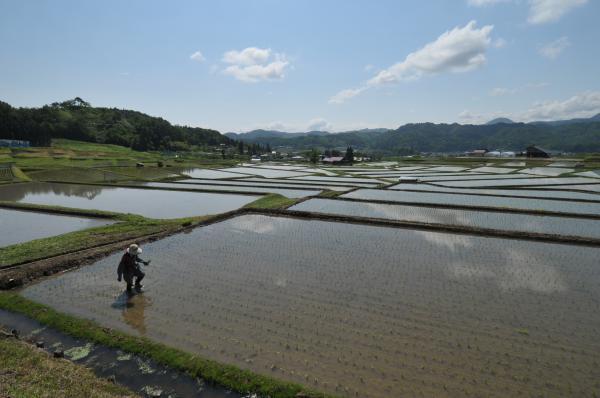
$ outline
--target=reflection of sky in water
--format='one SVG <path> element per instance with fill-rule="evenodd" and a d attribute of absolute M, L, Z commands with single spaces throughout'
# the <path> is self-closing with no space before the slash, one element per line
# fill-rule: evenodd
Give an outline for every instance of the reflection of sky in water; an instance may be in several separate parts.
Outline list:
<path fill-rule="evenodd" d="M 18 201 L 28 203 L 118 212 L 138 214 L 151 218 L 177 218 L 221 213 L 239 208 L 259 198 L 259 196 L 214 193 L 171 191 L 124 188 L 71 184 L 41 183 L 26 183 L 0 187 L 0 200 Z"/>
<path fill-rule="evenodd" d="M 405 221 L 454 225 L 509 231 L 516 231 L 571 236 L 579 236 L 600 239 L 600 229 L 598 220 L 590 219 L 520 214 L 473 210 L 468 210 L 419 206 L 386 204 L 325 199 L 311 199 L 291 207 L 290 210 L 308 211 L 342 215 Z"/>
<path fill-rule="evenodd" d="M 388 190 L 360 189 L 341 195 L 344 197 L 367 200 L 382 200 L 395 202 L 424 203 L 430 204 L 486 207 L 531 210 L 538 210 L 579 214 L 589 214 L 600 215 L 600 203 L 572 202 L 557 200 L 539 200 L 527 198 L 516 198 L 476 195 L 460 195 L 448 193 L 403 191 L 399 190 Z"/>

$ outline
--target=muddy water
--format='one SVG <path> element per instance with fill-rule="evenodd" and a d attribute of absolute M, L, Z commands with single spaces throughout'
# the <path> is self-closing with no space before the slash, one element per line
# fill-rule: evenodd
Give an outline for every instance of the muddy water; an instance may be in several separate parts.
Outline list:
<path fill-rule="evenodd" d="M 0 247 L 58 235 L 79 230 L 111 224 L 115 222 L 105 219 L 78 217 L 52 214 L 39 212 L 24 211 L 0 208 Z"/>
<path fill-rule="evenodd" d="M 246 215 L 145 245 L 143 254 L 154 261 L 146 270 L 146 292 L 136 298 L 134 308 L 125 310 L 122 304 L 123 285 L 115 281 L 119 253 L 94 264 L 29 287 L 21 294 L 66 312 L 94 319 L 102 324 L 154 339 L 204 356 L 346 396 L 373 397 L 420 396 L 590 396 L 597 392 L 600 320 L 600 271 L 598 267 L 599 249 L 592 248 L 359 225 Z"/>
<path fill-rule="evenodd" d="M 0 327 L 9 330 L 17 330 L 21 339 L 30 342 L 43 342 L 45 351 L 52 352 L 59 350 L 64 351 L 65 357 L 76 363 L 91 369 L 98 377 L 107 378 L 113 378 L 118 383 L 143 396 L 150 396 L 151 392 L 157 393 L 161 391 L 161 397 L 227 398 L 241 398 L 241 395 L 228 390 L 210 385 L 199 379 L 195 379 L 187 375 L 158 364 L 149 359 L 103 346 L 96 346 L 86 341 L 78 340 L 53 329 L 44 326 L 22 315 L 0 310 Z"/>
<path fill-rule="evenodd" d="M 239 208 L 259 198 L 258 196 L 210 193 L 153 190 L 86 185 L 47 183 L 27 183 L 0 187 L 0 200 L 87 209 L 93 209 L 117 212 L 139 214 L 146 217 L 162 219 L 187 217 L 221 213 Z"/>

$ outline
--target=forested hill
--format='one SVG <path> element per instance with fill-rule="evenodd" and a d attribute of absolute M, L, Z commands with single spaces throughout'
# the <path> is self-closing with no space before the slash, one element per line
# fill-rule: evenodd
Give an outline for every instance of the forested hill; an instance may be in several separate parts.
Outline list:
<path fill-rule="evenodd" d="M 0 139 L 28 140 L 35 146 L 48 146 L 52 138 L 64 138 L 92 142 L 115 144 L 130 147 L 137 150 L 184 150 L 194 146 L 218 145 L 220 144 L 233 145 L 234 141 L 214 130 L 208 129 L 173 125 L 161 118 L 150 116 L 140 112 L 113 108 L 94 107 L 80 98 L 44 106 L 40 108 L 15 108 L 0 100 Z"/>
<path fill-rule="evenodd" d="M 349 146 L 359 150 L 367 150 L 390 154 L 407 154 L 423 152 L 460 152 L 479 148 L 498 149 L 520 151 L 533 144 L 550 149 L 574 152 L 600 152 L 600 122 L 593 119 L 587 122 L 547 124 L 529 123 L 497 123 L 486 125 L 437 124 L 429 123 L 407 124 L 394 130 L 382 131 L 361 131 L 316 135 L 264 137 L 249 139 L 243 133 L 236 137 L 247 142 L 269 143 L 272 148 L 285 147 L 298 149 L 323 148 L 345 148 Z"/>

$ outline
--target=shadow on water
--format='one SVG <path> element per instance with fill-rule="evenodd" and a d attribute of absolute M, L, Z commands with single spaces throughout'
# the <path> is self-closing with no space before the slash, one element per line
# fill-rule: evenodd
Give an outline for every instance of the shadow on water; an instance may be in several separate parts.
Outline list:
<path fill-rule="evenodd" d="M 22 340 L 44 343 L 44 350 L 51 352 L 58 350 L 63 350 L 66 358 L 74 362 L 88 367 L 99 377 L 113 379 L 118 383 L 143 396 L 185 397 L 204 398 L 241 398 L 242 395 L 220 387 L 207 384 L 203 380 L 194 378 L 186 374 L 164 366 L 144 357 L 125 353 L 119 350 L 102 346 L 96 346 L 84 340 L 79 340 L 53 329 L 46 327 L 35 321 L 22 315 L 0 309 L 0 327 L 10 330 L 17 329 Z M 144 321 L 144 309 L 149 303 L 142 293 L 128 298 L 126 292 L 119 296 L 112 307 L 123 311 L 123 317 L 131 326 L 143 333 L 141 329 L 145 330 Z"/>

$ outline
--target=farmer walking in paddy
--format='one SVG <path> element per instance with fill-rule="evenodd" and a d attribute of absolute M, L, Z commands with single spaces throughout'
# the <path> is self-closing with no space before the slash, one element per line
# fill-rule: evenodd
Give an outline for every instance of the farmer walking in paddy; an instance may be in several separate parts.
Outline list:
<path fill-rule="evenodd" d="M 140 269 L 139 262 L 147 266 L 151 260 L 145 261 L 138 256 L 142 253 L 142 249 L 136 244 L 131 244 L 126 250 L 121 259 L 117 269 L 119 283 L 124 277 L 127 284 L 127 292 L 132 294 L 133 281 L 135 276 L 135 287 L 136 291 L 141 292 L 142 290 L 141 280 L 145 277 L 145 273 Z"/>

